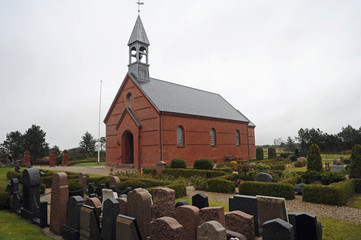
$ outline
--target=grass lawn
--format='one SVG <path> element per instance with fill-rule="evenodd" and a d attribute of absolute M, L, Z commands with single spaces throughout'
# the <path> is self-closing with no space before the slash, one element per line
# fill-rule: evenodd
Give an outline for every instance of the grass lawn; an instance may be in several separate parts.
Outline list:
<path fill-rule="evenodd" d="M 45 236 L 40 228 L 32 224 L 25 220 L 13 213 L 6 211 L 0 211 L 0 239 L 23 240 L 23 239 L 30 240 L 45 240 L 52 239 Z"/>
<path fill-rule="evenodd" d="M 361 209 L 361 194 L 355 194 L 350 200 L 347 204 L 347 206 L 355 208 Z"/>

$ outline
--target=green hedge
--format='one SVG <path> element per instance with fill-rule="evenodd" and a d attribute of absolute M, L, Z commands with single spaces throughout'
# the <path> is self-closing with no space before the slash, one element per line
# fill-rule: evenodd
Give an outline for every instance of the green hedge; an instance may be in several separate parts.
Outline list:
<path fill-rule="evenodd" d="M 175 190 L 175 198 L 179 198 L 183 197 L 187 195 L 186 187 L 185 184 L 181 183 L 175 183 L 166 186 L 162 186 L 165 187 L 170 188 L 174 190 Z M 151 188 L 147 188 L 147 189 L 151 195 L 153 195 L 154 189 L 158 188 L 157 187 L 153 187 Z"/>
<path fill-rule="evenodd" d="M 10 209 L 10 193 L 6 192 L 0 192 L 0 210 Z"/>
<path fill-rule="evenodd" d="M 120 183 L 118 187 L 119 190 L 123 190 L 127 188 L 125 187 L 140 188 L 146 188 L 146 184 L 139 180 L 131 179 L 133 180 L 127 180 L 123 182 Z"/>
<path fill-rule="evenodd" d="M 294 185 L 298 183 L 299 181 L 299 177 L 289 177 L 291 178 L 284 179 L 279 182 L 282 183 L 288 183 L 292 185 Z"/>
<path fill-rule="evenodd" d="M 148 175 L 150 175 L 155 176 L 156 174 L 156 169 L 154 168 L 143 168 L 142 170 L 143 174 Z"/>
<path fill-rule="evenodd" d="M 346 204 L 349 198 L 353 195 L 354 191 L 354 186 L 351 180 L 347 180 L 341 182 L 333 183 L 327 186 L 323 185 L 312 185 L 314 184 L 304 186 L 303 191 L 303 201 L 309 202 L 326 204 L 335 205 L 341 206 Z"/>
<path fill-rule="evenodd" d="M 228 173 L 233 173 L 233 169 L 229 167 L 221 167 L 223 168 L 219 168 L 213 169 L 217 171 L 222 171 Z"/>
<path fill-rule="evenodd" d="M 355 193 L 361 193 L 361 178 L 353 178 L 352 181 L 354 185 L 355 189 Z"/>
<path fill-rule="evenodd" d="M 274 164 L 276 165 L 271 165 L 271 170 L 279 170 L 284 171 L 286 168 L 284 164 Z"/>
<path fill-rule="evenodd" d="M 69 182 L 68 186 L 69 190 L 69 197 L 74 196 L 79 196 L 84 197 L 84 189 L 83 185 L 78 182 Z"/>
<path fill-rule="evenodd" d="M 17 178 L 20 184 L 22 184 L 22 173 L 18 173 L 14 171 L 8 171 L 7 174 L 7 179 L 10 180 L 13 178 Z"/>
<path fill-rule="evenodd" d="M 189 169 L 164 169 L 162 173 L 163 174 L 172 176 L 176 178 L 182 177 L 184 178 L 188 178 L 192 176 L 198 176 L 210 178 L 220 177 L 221 176 L 226 175 L 226 172 L 222 171 L 211 170 L 207 170 Z"/>
<path fill-rule="evenodd" d="M 255 196 L 256 195 L 260 195 L 278 197 L 282 197 L 286 199 L 293 199 L 295 198 L 295 194 L 293 189 L 293 185 L 292 185 L 288 183 L 276 183 L 260 182 L 244 181 L 239 184 L 239 194 Z"/>
<path fill-rule="evenodd" d="M 207 182 L 208 186 L 207 190 L 211 192 L 228 193 L 234 193 L 235 191 L 235 186 L 233 181 L 229 181 L 225 179 L 215 178 L 213 179 L 209 179 Z"/>

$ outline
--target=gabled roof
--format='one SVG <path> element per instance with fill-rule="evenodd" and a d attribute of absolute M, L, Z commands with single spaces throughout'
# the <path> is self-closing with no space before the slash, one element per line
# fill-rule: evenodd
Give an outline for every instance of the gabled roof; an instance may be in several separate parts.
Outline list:
<path fill-rule="evenodd" d="M 141 20 L 140 16 L 138 15 L 136 22 L 133 29 L 132 33 L 128 42 L 128 46 L 129 45 L 137 41 L 150 45 L 149 41 L 146 34 L 144 27 Z"/>
<path fill-rule="evenodd" d="M 132 110 L 128 107 L 127 106 L 121 115 L 118 122 L 116 126 L 116 128 L 117 130 L 122 120 L 125 116 L 126 113 L 128 112 L 134 121 L 137 125 L 137 126 L 141 128 L 142 126 L 140 122 L 135 115 Z"/>
<path fill-rule="evenodd" d="M 237 110 L 222 97 L 218 94 L 173 83 L 157 79 L 151 78 L 148 82 L 133 80 L 147 96 L 157 109 L 162 112 L 178 113 L 190 115 L 208 117 L 231 120 L 240 121 L 249 123 L 250 121 L 241 113 Z M 134 79 L 133 75 L 130 76 Z"/>

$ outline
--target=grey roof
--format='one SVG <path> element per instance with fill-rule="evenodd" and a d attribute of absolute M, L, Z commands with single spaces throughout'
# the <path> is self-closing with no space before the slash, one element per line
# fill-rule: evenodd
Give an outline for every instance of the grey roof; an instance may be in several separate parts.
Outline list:
<path fill-rule="evenodd" d="M 134 42 L 138 41 L 149 45 L 150 44 L 148 39 L 143 25 L 141 19 L 139 15 L 138 16 L 135 24 L 131 35 L 129 40 L 128 45 L 132 44 Z"/>
<path fill-rule="evenodd" d="M 163 112 L 180 113 L 184 114 L 208 117 L 231 120 L 247 122 L 250 122 L 244 115 L 237 110 L 222 97 L 218 94 L 205 91 L 160 80 L 152 78 L 148 82 L 140 81 L 135 81 L 158 109 L 158 110 Z"/>

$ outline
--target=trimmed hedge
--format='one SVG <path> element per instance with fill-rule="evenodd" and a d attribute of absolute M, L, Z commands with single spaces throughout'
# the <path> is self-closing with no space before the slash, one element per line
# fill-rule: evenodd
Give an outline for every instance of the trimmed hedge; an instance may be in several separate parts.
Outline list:
<path fill-rule="evenodd" d="M 186 164 L 184 160 L 180 158 L 176 158 L 172 160 L 171 163 L 170 167 L 173 168 L 180 168 L 185 169 L 187 168 Z"/>
<path fill-rule="evenodd" d="M 351 180 L 348 180 L 340 182 L 334 183 L 326 186 L 324 185 L 312 185 L 314 184 L 304 186 L 303 191 L 303 201 L 309 202 L 318 203 L 341 206 L 346 204 L 349 198 L 353 195 L 354 191 L 354 186 Z"/>
<path fill-rule="evenodd" d="M 131 179 L 133 180 L 127 180 L 123 182 L 120 183 L 118 187 L 119 190 L 123 190 L 127 188 L 125 187 L 132 187 L 133 189 L 136 188 L 146 188 L 146 184 L 139 180 Z"/>
<path fill-rule="evenodd" d="M 187 195 L 186 187 L 185 184 L 179 183 L 175 183 L 170 185 L 164 186 L 165 187 L 170 188 L 174 190 L 175 190 L 175 198 L 179 198 L 183 197 Z M 147 188 L 147 189 L 151 195 L 153 195 L 154 189 L 158 188 L 157 187 L 153 187 L 151 188 Z"/>
<path fill-rule="evenodd" d="M 274 164 L 276 165 L 271 165 L 271 170 L 279 170 L 284 171 L 286 168 L 284 164 Z"/>
<path fill-rule="evenodd" d="M 288 183 L 292 185 L 294 185 L 298 183 L 299 181 L 299 177 L 289 177 L 291 178 L 284 179 L 279 182 L 282 183 Z"/>
<path fill-rule="evenodd" d="M 72 196 L 79 196 L 84 197 L 84 189 L 83 185 L 78 182 L 70 182 L 68 183 L 69 193 L 69 199 Z"/>
<path fill-rule="evenodd" d="M 226 193 L 234 193 L 235 191 L 235 187 L 234 182 L 226 180 L 226 179 L 215 178 L 213 179 L 209 179 L 207 182 L 208 186 L 207 190 L 211 192 Z"/>
<path fill-rule="evenodd" d="M 220 177 L 221 176 L 226 175 L 226 172 L 222 171 L 211 170 L 207 170 L 189 169 L 164 169 L 162 173 L 163 174 L 172 176 L 176 178 L 182 177 L 184 178 L 188 178 L 192 176 L 198 176 L 210 178 Z"/>
<path fill-rule="evenodd" d="M 295 198 L 295 194 L 292 185 L 288 183 L 276 183 L 260 182 L 244 181 L 239 184 L 239 194 L 255 196 L 256 195 L 260 195 L 278 197 L 282 197 L 286 199 L 293 199 Z"/>
<path fill-rule="evenodd" d="M 156 174 L 156 169 L 154 168 L 143 168 L 142 170 L 143 174 L 148 175 L 150 175 L 155 176 Z"/>
<path fill-rule="evenodd" d="M 352 181 L 354 185 L 355 189 L 355 193 L 361 193 L 361 178 L 353 178 Z"/>
<path fill-rule="evenodd" d="M 214 165 L 212 161 L 209 159 L 198 159 L 194 161 L 193 167 L 194 169 L 205 170 L 212 170 Z"/>
<path fill-rule="evenodd" d="M 22 173 L 18 173 L 14 171 L 8 171 L 7 174 L 7 179 L 11 181 L 12 178 L 17 178 L 20 184 L 22 184 Z"/>

